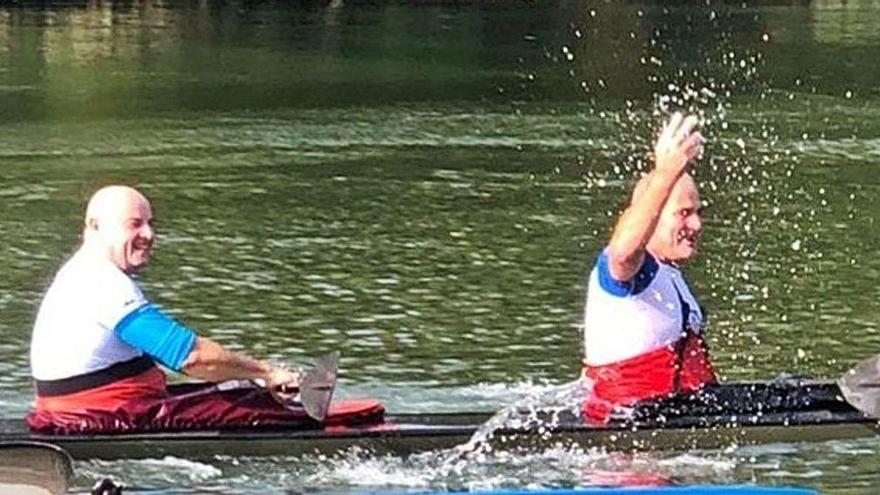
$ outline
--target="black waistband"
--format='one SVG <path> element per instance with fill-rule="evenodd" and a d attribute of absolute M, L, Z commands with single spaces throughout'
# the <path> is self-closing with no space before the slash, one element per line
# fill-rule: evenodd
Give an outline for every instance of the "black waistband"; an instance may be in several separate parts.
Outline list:
<path fill-rule="evenodd" d="M 152 359 L 145 355 L 123 362 L 117 363 L 105 368 L 84 374 L 57 380 L 35 380 L 37 393 L 40 397 L 48 397 L 65 395 L 106 385 L 118 380 L 135 376 L 145 372 L 155 366 Z"/>

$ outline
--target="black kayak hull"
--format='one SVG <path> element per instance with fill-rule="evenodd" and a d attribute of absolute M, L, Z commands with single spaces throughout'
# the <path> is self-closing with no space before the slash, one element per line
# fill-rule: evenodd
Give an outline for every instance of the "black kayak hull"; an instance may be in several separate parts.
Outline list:
<path fill-rule="evenodd" d="M 721 397 L 732 397 L 739 402 L 717 400 L 709 405 L 678 400 L 637 411 L 635 418 L 611 422 L 603 425 L 587 424 L 573 413 L 532 413 L 525 425 L 496 431 L 490 441 L 507 449 L 532 448 L 563 442 L 575 443 L 584 448 L 598 447 L 610 450 L 637 450 L 714 448 L 772 442 L 820 441 L 874 436 L 878 431 L 878 422 L 863 415 L 843 401 L 835 384 L 828 382 L 801 382 L 794 384 L 742 383 L 723 385 Z M 189 458 L 207 458 L 220 455 L 247 456 L 268 456 L 317 454 L 332 455 L 356 446 L 378 454 L 393 453 L 402 455 L 451 447 L 467 442 L 493 414 L 489 413 L 388 414 L 383 422 L 332 428 L 177 432 L 133 434 L 57 436 L 32 435 L 20 419 L 0 420 L 0 441 L 39 441 L 61 446 L 77 459 L 152 458 L 171 455 Z"/>

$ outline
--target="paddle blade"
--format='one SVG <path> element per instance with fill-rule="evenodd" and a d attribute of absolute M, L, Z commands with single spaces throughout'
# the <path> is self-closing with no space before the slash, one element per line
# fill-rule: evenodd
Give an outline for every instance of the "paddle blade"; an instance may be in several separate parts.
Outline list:
<path fill-rule="evenodd" d="M 339 353 L 333 352 L 317 359 L 314 368 L 304 374 L 300 382 L 300 399 L 307 414 L 318 421 L 323 421 L 327 414 L 335 387 L 337 378 L 337 372 Z"/>
<path fill-rule="evenodd" d="M 1 442 L 0 447 L 0 494 L 38 494 L 42 495 L 66 493 L 73 478 L 73 461 L 69 454 L 61 448 L 54 445 L 37 442 Z"/>
<path fill-rule="evenodd" d="M 848 403 L 866 415 L 876 418 L 880 418 L 880 355 L 876 355 L 861 362 L 853 368 L 842 375 L 838 381 L 841 392 Z"/>

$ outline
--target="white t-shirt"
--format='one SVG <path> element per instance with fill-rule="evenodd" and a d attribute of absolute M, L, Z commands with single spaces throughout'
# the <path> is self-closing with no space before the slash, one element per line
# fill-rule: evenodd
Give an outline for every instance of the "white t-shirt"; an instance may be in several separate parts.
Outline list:
<path fill-rule="evenodd" d="M 632 358 L 659 349 L 680 339 L 686 326 L 695 334 L 700 334 L 703 324 L 703 312 L 687 284 L 681 271 L 674 266 L 657 261 L 647 253 L 641 268 L 632 281 L 622 282 L 613 280 L 608 267 L 607 254 L 602 252 L 590 276 L 585 314 L 584 339 L 585 364 L 592 366 L 601 366 Z"/>
<path fill-rule="evenodd" d="M 120 340 L 114 333 L 114 328 L 128 314 L 148 302 L 136 282 L 107 259 L 78 251 L 57 273 L 41 304 L 34 327 L 31 344 L 31 367 L 33 377 L 38 380 L 57 380 L 95 371 L 141 356 L 142 352 Z"/>

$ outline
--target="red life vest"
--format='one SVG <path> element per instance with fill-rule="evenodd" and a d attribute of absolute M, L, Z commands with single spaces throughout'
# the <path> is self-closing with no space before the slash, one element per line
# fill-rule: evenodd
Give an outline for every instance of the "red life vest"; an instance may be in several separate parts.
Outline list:
<path fill-rule="evenodd" d="M 718 382 L 710 361 L 707 348 L 701 336 L 686 332 L 684 337 L 675 343 L 632 358 L 601 366 L 584 366 L 583 375 L 593 381 L 593 393 L 583 404 L 583 417 L 596 423 L 604 423 L 609 420 L 611 412 L 618 406 L 631 406 L 641 401 L 669 396 L 676 393 L 694 392 L 706 385 Z"/>

